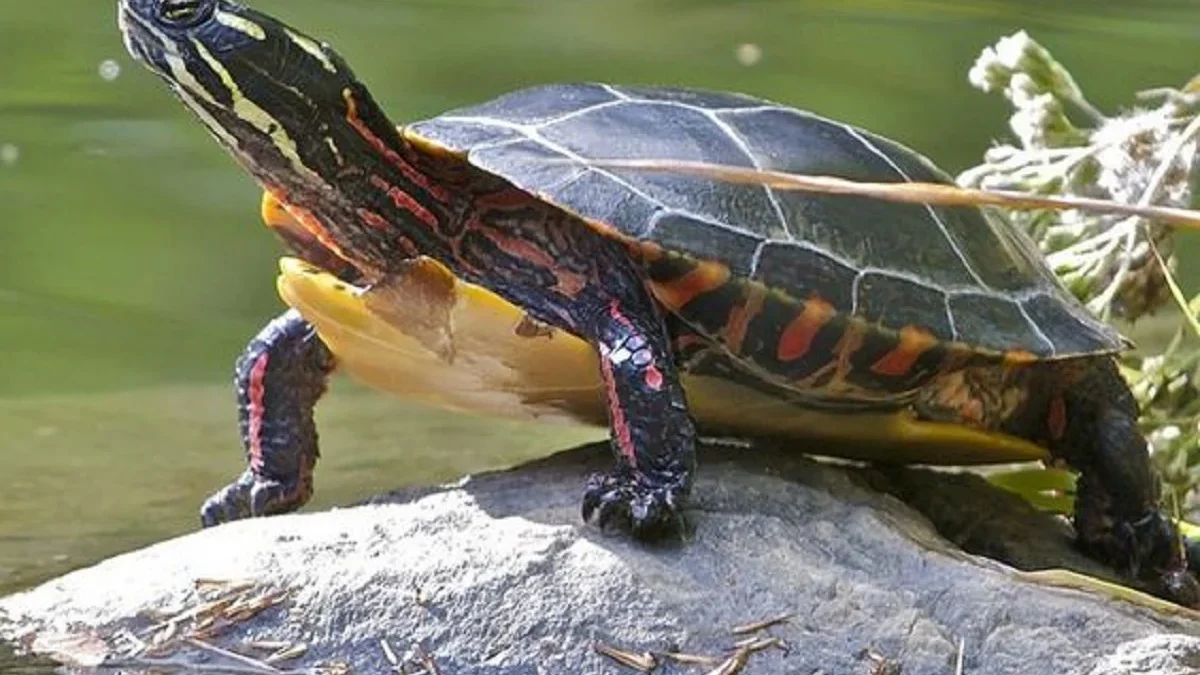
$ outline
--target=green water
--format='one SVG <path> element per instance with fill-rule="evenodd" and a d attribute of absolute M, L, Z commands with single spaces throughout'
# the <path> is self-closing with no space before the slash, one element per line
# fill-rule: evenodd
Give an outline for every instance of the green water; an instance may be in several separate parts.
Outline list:
<path fill-rule="evenodd" d="M 229 387 L 232 360 L 250 335 L 281 308 L 272 291 L 278 246 L 257 221 L 257 190 L 154 79 L 127 58 L 116 33 L 112 0 L 6 1 L 0 4 L 0 445 L 0 593 L 26 586 L 56 573 L 193 528 L 198 503 L 242 469 Z M 981 47 L 1018 28 L 1027 28 L 1069 66 L 1097 105 L 1109 111 L 1136 89 L 1180 84 L 1199 71 L 1200 0 L 949 1 L 551 0 L 261 0 L 258 5 L 335 44 L 400 122 L 539 82 L 583 80 L 676 84 L 745 91 L 811 109 L 897 137 L 956 171 L 974 162 L 991 138 L 1004 133 L 1005 106 L 967 87 L 965 73 Z M 325 458 L 318 470 L 316 507 L 346 502 L 392 486 L 443 479 L 515 461 L 580 439 L 581 433 L 464 417 L 409 407 L 340 382 L 321 412 Z M 745 66 L 734 55 L 742 44 L 757 45 L 762 59 Z"/>

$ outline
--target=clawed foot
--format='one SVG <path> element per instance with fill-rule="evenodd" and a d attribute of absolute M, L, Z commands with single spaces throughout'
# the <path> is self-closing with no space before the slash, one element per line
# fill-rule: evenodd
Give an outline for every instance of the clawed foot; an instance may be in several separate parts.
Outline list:
<path fill-rule="evenodd" d="M 1188 559 L 1190 544 L 1187 539 L 1182 537 L 1174 523 L 1159 511 L 1153 511 L 1135 522 L 1126 524 L 1122 528 L 1124 537 L 1134 556 L 1131 568 L 1136 575 L 1148 566 L 1158 587 L 1158 594 L 1186 607 L 1200 608 L 1200 587 L 1195 574 L 1198 561 Z"/>
<path fill-rule="evenodd" d="M 635 538 L 645 541 L 653 541 L 679 535 L 684 531 L 686 524 L 681 512 L 682 502 L 688 490 L 683 478 L 648 475 L 626 467 L 621 467 L 611 472 L 594 474 L 588 481 L 585 491 L 582 511 L 585 522 L 594 520 L 601 528 L 628 530 Z"/>
<path fill-rule="evenodd" d="M 1155 594 L 1187 607 L 1200 608 L 1200 586 L 1195 575 L 1197 561 L 1188 559 L 1186 548 L 1194 548 L 1181 538 L 1176 527 L 1168 518 L 1158 511 L 1152 511 L 1137 520 L 1116 524 L 1106 539 L 1107 543 L 1097 546 L 1094 541 L 1090 547 L 1085 541 L 1085 548 L 1092 550 L 1116 566 L 1125 568 L 1132 576 L 1148 583 Z"/>
<path fill-rule="evenodd" d="M 294 511 L 308 501 L 313 491 L 311 473 L 305 474 L 297 481 L 282 482 L 257 476 L 248 469 L 235 481 L 207 499 L 201 509 L 201 519 L 203 527 L 210 527 L 228 521 Z"/>

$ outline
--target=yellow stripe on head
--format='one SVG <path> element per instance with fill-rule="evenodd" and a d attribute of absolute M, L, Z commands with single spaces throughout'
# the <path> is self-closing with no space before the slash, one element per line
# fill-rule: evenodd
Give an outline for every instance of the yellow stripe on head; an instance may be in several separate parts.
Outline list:
<path fill-rule="evenodd" d="M 256 40 L 261 41 L 265 40 L 266 36 L 264 29 L 260 26 L 249 19 L 217 9 L 214 15 L 217 21 L 230 28 L 238 31 Z"/>
<path fill-rule="evenodd" d="M 291 41 L 320 62 L 325 69 L 331 73 L 338 73 L 337 68 L 322 48 L 320 44 L 311 39 L 285 28 L 284 32 Z"/>
<path fill-rule="evenodd" d="M 300 157 L 297 144 L 288 133 L 284 125 L 251 99 L 245 96 L 232 76 L 202 43 L 192 38 L 192 43 L 198 54 L 217 75 L 230 94 L 232 103 L 232 110 L 235 115 L 269 137 L 276 148 L 288 161 L 297 172 L 314 179 L 321 180 L 320 176 L 306 165 Z"/>

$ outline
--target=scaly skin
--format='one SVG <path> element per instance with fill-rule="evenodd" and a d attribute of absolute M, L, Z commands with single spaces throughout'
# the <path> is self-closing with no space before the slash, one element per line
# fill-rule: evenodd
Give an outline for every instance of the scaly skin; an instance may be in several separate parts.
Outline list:
<path fill-rule="evenodd" d="M 248 464 L 246 471 L 235 481 L 206 500 L 201 510 L 201 522 L 206 526 L 237 519 L 292 511 L 307 502 L 313 491 L 312 472 L 318 456 L 317 434 L 313 417 L 315 405 L 326 389 L 326 383 L 335 366 L 334 358 L 307 322 L 294 310 L 289 310 L 268 324 L 249 343 L 234 366 L 240 433 Z"/>

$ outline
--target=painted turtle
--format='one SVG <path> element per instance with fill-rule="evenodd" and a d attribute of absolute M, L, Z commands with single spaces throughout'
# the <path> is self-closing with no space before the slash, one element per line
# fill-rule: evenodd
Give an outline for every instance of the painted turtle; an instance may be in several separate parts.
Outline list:
<path fill-rule="evenodd" d="M 1030 242 L 997 214 L 969 208 L 934 208 L 717 183 L 691 177 L 609 171 L 591 164 L 596 159 L 648 158 L 704 161 L 878 181 L 949 180 L 919 154 L 872 133 L 784 106 L 738 94 L 590 84 L 530 88 L 397 130 L 334 50 L 261 13 L 226 0 L 119 0 L 120 24 L 128 51 L 158 75 L 290 217 L 278 230 L 295 253 L 353 284 L 382 289 L 413 275 L 481 287 L 542 325 L 576 336 L 595 348 L 617 466 L 587 482 L 583 515 L 649 539 L 673 534 L 682 523 L 680 509 L 693 481 L 696 429 L 680 374 L 725 382 L 777 402 L 770 419 L 809 411 L 833 422 L 829 436 L 840 437 L 883 417 L 946 447 L 967 432 L 1041 449 L 1080 472 L 1075 524 L 1081 546 L 1164 595 L 1194 606 L 1200 599 L 1177 529 L 1158 509 L 1159 486 L 1136 423 L 1137 406 L 1112 359 L 1127 344 L 1064 291 Z M 250 468 L 235 482 L 210 498 L 201 510 L 204 524 L 295 509 L 310 497 L 317 445 L 312 411 L 339 359 L 298 311 L 290 310 L 262 329 L 235 366 L 241 428 Z M 419 330 L 452 359 L 452 312 L 425 314 Z M 408 323 L 402 298 L 378 305 Z"/>

